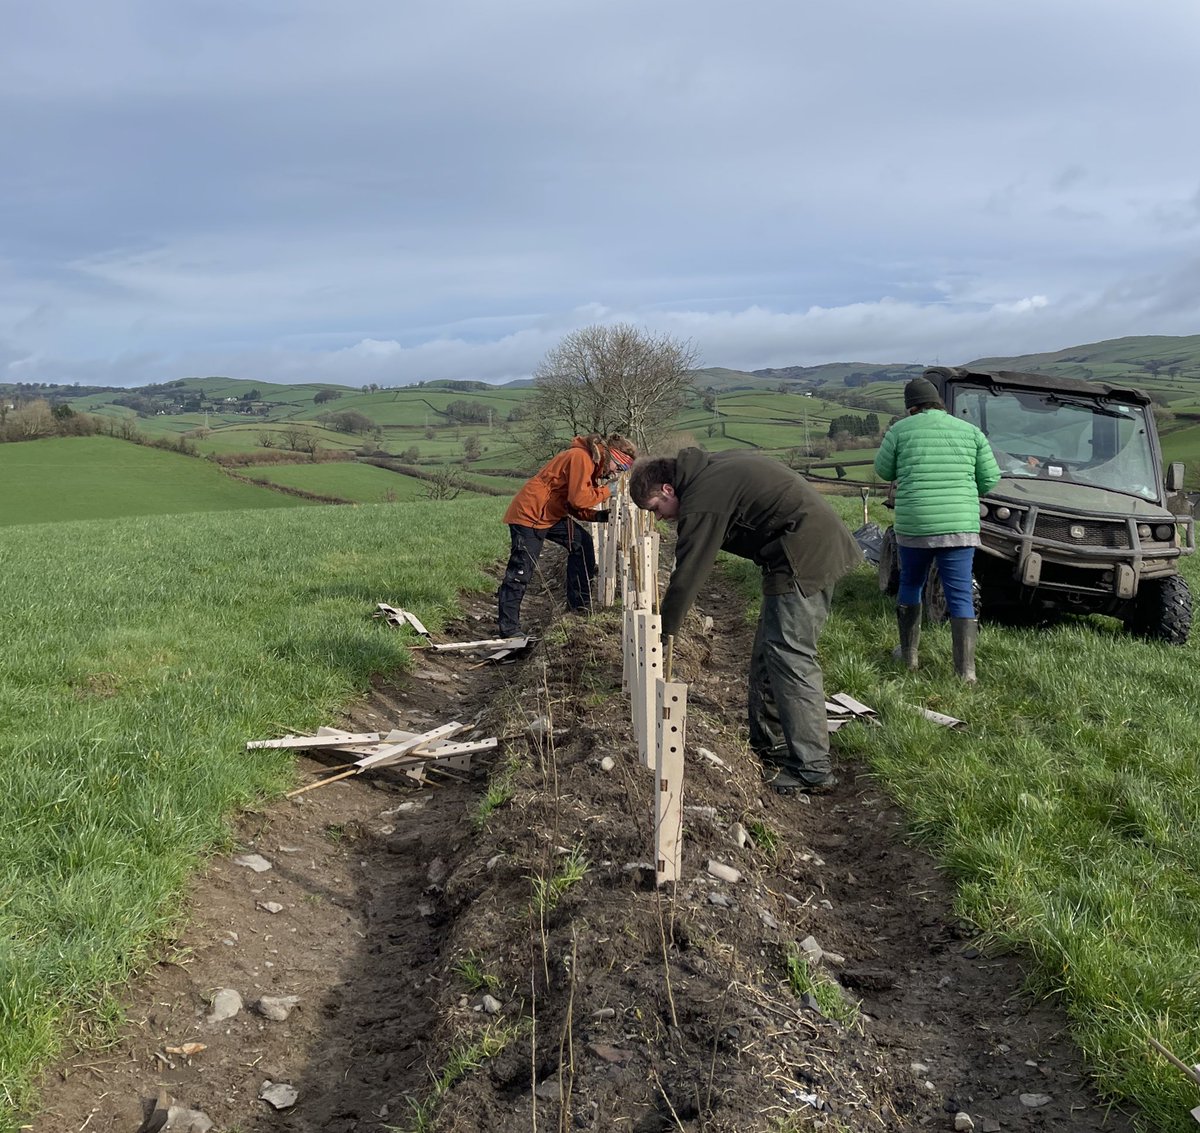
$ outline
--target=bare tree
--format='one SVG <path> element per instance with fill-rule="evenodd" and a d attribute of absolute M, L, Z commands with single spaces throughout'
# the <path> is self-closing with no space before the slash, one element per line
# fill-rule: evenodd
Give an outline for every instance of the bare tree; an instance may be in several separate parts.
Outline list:
<path fill-rule="evenodd" d="M 300 426 L 293 424 L 289 424 L 281 432 L 282 439 L 290 451 L 303 451 L 303 447 L 309 434 L 307 430 Z"/>
<path fill-rule="evenodd" d="M 441 469 L 429 476 L 422 493 L 424 498 L 432 500 L 448 500 L 456 498 L 466 488 L 466 483 L 453 471 L 449 469 Z"/>
<path fill-rule="evenodd" d="M 587 326 L 568 335 L 539 363 L 534 375 L 537 390 L 531 415 L 563 421 L 574 433 L 624 433 L 643 449 L 682 410 L 691 387 L 691 373 L 697 366 L 697 353 L 692 343 L 625 324 Z"/>

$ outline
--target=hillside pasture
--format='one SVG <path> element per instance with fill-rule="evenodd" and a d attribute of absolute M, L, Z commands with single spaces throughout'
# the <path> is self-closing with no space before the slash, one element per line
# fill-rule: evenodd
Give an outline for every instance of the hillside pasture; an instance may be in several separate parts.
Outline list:
<path fill-rule="evenodd" d="M 239 470 L 239 474 L 254 481 L 282 486 L 318 495 L 359 503 L 375 503 L 418 500 L 426 497 L 428 485 L 420 480 L 370 465 L 351 462 L 330 462 L 250 466 Z"/>
<path fill-rule="evenodd" d="M 1027 958 L 1034 990 L 1064 999 L 1078 1041 L 1106 1093 L 1133 1099 L 1144 1110 L 1146 1131 L 1178 1133 L 1194 1128 L 1187 1111 L 1196 1104 L 1195 1086 L 1150 1049 L 1149 1036 L 1194 1062 L 1200 1047 L 1200 804 L 1195 683 L 1197 636 L 1185 647 L 1143 642 L 1124 634 L 1114 618 L 1069 618 L 1053 628 L 1024 629 L 985 622 L 980 631 L 978 687 L 963 686 L 953 675 L 949 626 L 927 627 L 921 637 L 921 669 L 908 675 L 889 660 L 897 635 L 893 603 L 879 594 L 873 570 L 862 568 L 840 585 L 838 602 L 821 641 L 826 687 L 845 690 L 880 711 L 884 727 L 839 731 L 834 746 L 863 759 L 904 808 L 913 834 L 938 855 L 958 885 L 958 912 L 981 932 L 985 950 L 1015 951 Z M 948 731 L 921 718 L 911 706 L 924 705 L 968 722 L 964 731 Z M 729 559 L 727 567 L 756 596 L 760 579 L 751 564 Z M 852 528 L 862 521 L 854 500 L 831 501 Z M 1183 561 L 1193 592 L 1200 593 L 1200 565 L 1194 556 Z M 886 524 L 890 514 L 874 504 L 872 519 Z"/>
<path fill-rule="evenodd" d="M 46 440 L 0 445 L 0 478 L 6 486 L 7 505 L 0 514 L 0 526 L 71 520 L 228 511 L 232 509 L 274 509 L 306 506 L 309 502 L 232 480 L 210 462 L 102 436 Z"/>
<path fill-rule="evenodd" d="M 245 752 L 245 740 L 324 725 L 377 674 L 409 667 L 411 636 L 369 616 L 378 600 L 404 605 L 436 632 L 455 608 L 459 594 L 495 585 L 479 568 L 505 553 L 507 539 L 498 499 L 201 515 L 190 518 L 148 517 L 11 529 L 0 550 L 6 586 L 22 600 L 9 605 L 0 673 L 0 894 L 0 1132 L 13 1133 L 35 1069 L 51 1056 L 69 1025 L 100 1041 L 119 1013 L 109 997 L 181 913 L 180 888 L 203 854 L 226 840 L 229 813 L 291 784 L 289 752 Z"/>

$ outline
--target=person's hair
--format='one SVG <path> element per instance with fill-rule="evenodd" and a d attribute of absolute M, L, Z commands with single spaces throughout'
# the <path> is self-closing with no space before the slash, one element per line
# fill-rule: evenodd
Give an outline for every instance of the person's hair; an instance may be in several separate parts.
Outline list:
<path fill-rule="evenodd" d="M 614 450 L 625 455 L 630 461 L 638 456 L 636 447 L 631 441 L 619 434 L 604 435 L 599 433 L 590 433 L 579 438 L 587 445 L 589 453 L 594 463 L 600 468 L 604 468 L 607 464 L 609 453 Z"/>
<path fill-rule="evenodd" d="M 926 410 L 931 409 L 945 410 L 945 404 L 939 397 L 935 399 L 921 402 L 914 404 L 908 411 L 909 415 L 917 414 Z"/>
<path fill-rule="evenodd" d="M 602 439 L 605 447 L 611 451 L 615 450 L 623 454 L 632 460 L 638 458 L 638 452 L 635 444 L 621 434 L 612 433 Z"/>
<path fill-rule="evenodd" d="M 629 484 L 629 491 L 632 501 L 639 507 L 644 508 L 652 496 L 656 494 L 664 484 L 675 486 L 677 463 L 675 457 L 651 457 L 638 459 L 633 466 Z"/>

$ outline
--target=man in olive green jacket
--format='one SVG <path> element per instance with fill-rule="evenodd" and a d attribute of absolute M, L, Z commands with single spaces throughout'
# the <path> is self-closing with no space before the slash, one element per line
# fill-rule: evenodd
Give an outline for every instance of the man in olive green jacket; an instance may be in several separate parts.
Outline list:
<path fill-rule="evenodd" d="M 762 570 L 762 607 L 750 666 L 748 705 L 751 746 L 763 761 L 770 784 L 780 792 L 826 790 L 837 784 L 830 762 L 823 681 L 816 654 L 818 638 L 828 616 L 835 583 L 863 560 L 856 541 L 832 508 L 807 482 L 778 462 L 758 453 L 732 452 L 713 454 L 689 447 L 674 458 L 648 458 L 635 462 L 629 488 L 634 504 L 678 525 L 675 568 L 661 606 L 664 637 L 676 634 L 722 550 L 755 562 Z"/>

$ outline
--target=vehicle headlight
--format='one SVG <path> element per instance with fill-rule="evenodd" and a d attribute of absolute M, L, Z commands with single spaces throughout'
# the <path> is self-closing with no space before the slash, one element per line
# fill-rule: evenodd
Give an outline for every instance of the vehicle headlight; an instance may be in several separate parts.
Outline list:
<path fill-rule="evenodd" d="M 979 512 L 980 518 L 986 518 L 988 515 L 988 508 L 986 504 L 980 502 L 979 507 Z"/>
<path fill-rule="evenodd" d="M 1160 541 L 1168 541 L 1174 538 L 1174 526 L 1170 524 L 1159 524 L 1154 529 L 1154 537 Z"/>
<path fill-rule="evenodd" d="M 995 511 L 996 518 L 1003 520 L 1007 520 L 1012 514 L 1011 509 L 1005 506 L 1000 506 Z"/>
<path fill-rule="evenodd" d="M 1138 526 L 1137 531 L 1139 536 L 1144 539 L 1149 539 L 1152 533 L 1151 529 L 1148 525 L 1142 524 Z"/>

